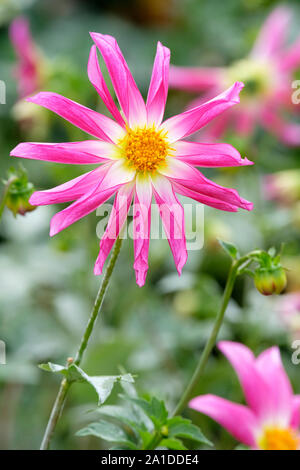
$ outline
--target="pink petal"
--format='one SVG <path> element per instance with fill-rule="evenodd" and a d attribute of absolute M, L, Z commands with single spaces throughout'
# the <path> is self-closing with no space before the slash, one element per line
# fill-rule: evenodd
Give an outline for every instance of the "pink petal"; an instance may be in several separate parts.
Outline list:
<path fill-rule="evenodd" d="M 174 259 L 177 270 L 180 276 L 183 267 L 187 260 L 187 254 L 184 223 L 184 212 L 182 207 L 174 193 L 171 183 L 165 178 L 157 174 L 152 180 L 156 202 L 158 205 L 164 228 Z"/>
<path fill-rule="evenodd" d="M 168 91 L 169 68 L 170 58 L 170 50 L 158 42 L 157 47 L 157 51 L 154 63 L 152 75 L 149 88 L 146 106 L 148 119 L 148 125 L 155 124 L 160 125 L 163 118 Z"/>
<path fill-rule="evenodd" d="M 244 392 L 246 400 L 248 404 L 256 416 L 260 419 L 264 419 L 265 417 L 270 415 L 270 411 L 268 401 L 269 388 L 260 373 L 256 367 L 255 358 L 251 350 L 242 344 L 229 341 L 222 341 L 217 344 L 219 348 L 229 361 L 237 374 Z"/>
<path fill-rule="evenodd" d="M 167 167 L 160 169 L 160 173 L 161 173 L 169 178 L 173 181 L 191 190 L 229 204 L 235 206 L 248 210 L 252 210 L 253 204 L 245 199 L 241 198 L 236 190 L 229 188 L 225 188 L 207 179 L 200 171 L 179 159 L 171 157 L 167 161 Z"/>
<path fill-rule="evenodd" d="M 30 199 L 30 204 L 38 206 L 68 202 L 77 199 L 81 197 L 99 184 L 110 167 L 110 165 L 102 165 L 102 166 L 90 172 L 84 174 L 63 184 L 46 191 L 37 191 L 33 193 Z"/>
<path fill-rule="evenodd" d="M 112 142 L 116 142 L 124 135 L 124 131 L 121 126 L 109 118 L 81 105 L 58 94 L 49 92 L 41 92 L 36 95 L 27 99 L 27 101 L 38 104 L 54 112 L 70 122 L 84 131 L 102 140 Z"/>
<path fill-rule="evenodd" d="M 183 161 L 192 165 L 207 167 L 227 167 L 236 166 L 251 165 L 254 163 L 245 158 L 242 159 L 240 153 L 232 146 L 228 144 L 223 144 L 201 143 L 193 142 L 180 141 L 173 143 L 176 153 L 176 157 Z"/>
<path fill-rule="evenodd" d="M 131 169 L 124 165 L 124 161 L 118 160 L 112 164 L 114 165 L 110 165 L 109 169 L 104 176 L 103 180 L 102 178 L 100 189 L 103 191 L 111 187 L 125 184 L 130 182 L 134 179 L 136 174 L 135 170 Z"/>
<path fill-rule="evenodd" d="M 231 434 L 238 441 L 250 447 L 255 447 L 255 433 L 258 426 L 255 416 L 251 410 L 245 406 L 233 403 L 220 397 L 212 395 L 203 395 L 192 399 L 189 404 L 189 407 L 195 410 L 205 414 L 215 420 Z"/>
<path fill-rule="evenodd" d="M 63 143 L 37 143 L 27 142 L 19 144 L 10 153 L 11 156 L 48 161 L 67 164 L 98 164 L 104 161 L 110 160 L 110 157 L 115 153 L 115 146 L 107 142 L 95 141 L 91 141 Z"/>
<path fill-rule="evenodd" d="M 123 118 L 114 101 L 104 80 L 99 64 L 97 56 L 97 49 L 94 44 L 91 49 L 88 64 L 88 75 L 89 79 L 99 94 L 108 109 L 119 124 L 123 127 L 125 127 L 125 123 Z"/>
<path fill-rule="evenodd" d="M 126 184 L 119 189 L 116 195 L 114 203 L 105 232 L 100 242 L 100 248 L 98 257 L 95 264 L 94 270 L 94 274 L 98 275 L 102 274 L 104 264 L 126 220 L 131 203 L 133 194 L 133 185 L 129 183 L 130 184 Z"/>
<path fill-rule="evenodd" d="M 293 398 L 293 409 L 292 416 L 290 424 L 291 427 L 295 429 L 298 429 L 300 425 L 300 395 L 295 395 Z"/>
<path fill-rule="evenodd" d="M 50 224 L 50 237 L 55 235 L 80 219 L 87 215 L 96 209 L 113 195 L 119 187 L 119 186 L 108 189 L 104 191 L 99 191 L 99 184 L 88 192 L 65 209 L 59 212 L 52 217 Z"/>
<path fill-rule="evenodd" d="M 118 45 L 116 39 L 111 36 L 97 33 L 90 33 L 92 38 L 100 51 L 107 67 L 109 73 L 117 96 L 121 107 L 128 122 L 130 127 L 136 125 L 145 125 L 147 121 L 146 107 L 141 94 L 132 76 L 128 66 Z"/>
<path fill-rule="evenodd" d="M 267 58 L 271 56 L 276 56 L 280 51 L 285 42 L 286 34 L 287 33 L 291 15 L 289 9 L 283 6 L 281 6 L 274 9 L 270 15 L 269 15 L 262 28 L 257 39 L 251 54 L 252 56 L 262 58 Z"/>
<path fill-rule="evenodd" d="M 214 198 L 210 197 L 189 189 L 177 183 L 172 183 L 175 192 L 187 197 L 191 198 L 201 203 L 214 208 L 230 212 L 237 212 L 238 208 L 237 207 Z"/>
<path fill-rule="evenodd" d="M 185 90 L 196 92 L 204 91 L 204 90 L 221 85 L 222 81 L 223 70 L 219 68 L 209 68 L 183 67 L 171 66 L 170 68 L 169 87 Z"/>
<path fill-rule="evenodd" d="M 298 37 L 296 41 L 285 51 L 283 52 L 282 56 L 279 61 L 279 66 L 282 71 L 288 71 L 293 70 L 299 67 L 300 65 L 300 37 Z"/>
<path fill-rule="evenodd" d="M 134 244 L 134 267 L 136 275 L 136 281 L 140 288 L 144 285 L 148 269 L 148 257 L 150 237 L 151 219 L 152 186 L 150 177 L 138 175 L 136 179 L 136 191 L 133 212 L 133 222 Z"/>
<path fill-rule="evenodd" d="M 277 424 L 281 424 L 283 426 L 288 426 L 292 416 L 292 401 L 293 393 L 289 379 L 283 367 L 281 359 L 280 352 L 278 347 L 273 347 L 266 350 L 258 356 L 255 362 L 257 370 L 261 375 L 268 386 L 269 390 L 268 396 L 264 399 L 266 400 L 265 406 L 270 414 L 270 418 Z"/>
<path fill-rule="evenodd" d="M 234 85 L 213 99 L 195 108 L 193 108 L 181 114 L 171 117 L 161 125 L 161 129 L 168 132 L 168 139 L 172 142 L 176 141 L 197 131 L 208 123 L 217 116 L 226 110 L 239 102 L 239 94 L 244 85 L 240 82 L 236 82 Z"/>

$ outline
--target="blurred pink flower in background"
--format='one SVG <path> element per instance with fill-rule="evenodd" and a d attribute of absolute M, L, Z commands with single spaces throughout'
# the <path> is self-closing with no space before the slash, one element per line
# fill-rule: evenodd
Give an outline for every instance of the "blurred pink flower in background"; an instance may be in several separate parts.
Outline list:
<path fill-rule="evenodd" d="M 222 341 L 217 345 L 233 366 L 239 378 L 245 397 L 248 406 L 234 403 L 214 395 L 205 395 L 196 397 L 191 400 L 189 406 L 194 409 L 209 416 L 220 424 L 240 442 L 254 449 L 271 450 L 296 450 L 300 448 L 300 436 L 299 432 L 300 418 L 300 395 L 293 395 L 291 384 L 282 364 L 279 349 L 275 347 L 270 348 L 261 353 L 256 359 L 252 351 L 242 344 L 228 341 Z"/>
<path fill-rule="evenodd" d="M 300 169 L 291 169 L 269 174 L 264 176 L 263 181 L 263 189 L 264 195 L 267 199 L 272 200 L 282 205 L 290 206 L 292 204 L 300 200 Z"/>
<path fill-rule="evenodd" d="M 293 73 L 300 64 L 300 36 L 291 46 L 285 46 L 287 33 L 289 32 L 291 13 L 286 7 L 281 6 L 275 9 L 266 20 L 260 32 L 252 50 L 248 56 L 226 68 L 200 68 L 178 67 L 172 66 L 170 72 L 170 87 L 196 92 L 205 92 L 203 96 L 194 101 L 191 106 L 198 105 L 209 99 L 229 84 L 238 80 L 244 82 L 245 88 L 242 94 L 240 107 L 227 113 L 225 119 L 217 120 L 206 129 L 206 136 L 211 139 L 219 139 L 229 127 L 236 133 L 245 136 L 251 135 L 258 123 L 264 128 L 274 134 L 284 143 L 293 146 L 298 146 L 300 142 L 300 126 L 293 122 L 288 122 L 285 118 L 285 113 L 296 111 L 296 106 L 292 102 L 292 92 Z"/>
<path fill-rule="evenodd" d="M 23 98 L 35 92 L 40 88 L 42 84 L 41 65 L 42 59 L 37 47 L 34 43 L 31 34 L 28 20 L 23 17 L 18 17 L 10 24 L 10 38 L 18 58 L 18 63 L 15 69 L 15 75 L 18 82 L 18 87 L 19 97 Z"/>
<path fill-rule="evenodd" d="M 286 294 L 281 297 L 278 302 L 278 309 L 281 319 L 286 327 L 290 333 L 293 339 L 297 339 L 300 340 L 300 292 L 291 292 L 293 293 Z"/>
<path fill-rule="evenodd" d="M 158 43 L 146 105 L 116 41 L 112 36 L 90 33 L 95 43 L 91 50 L 88 65 L 88 77 L 115 120 L 109 118 L 55 93 L 42 92 L 26 100 L 40 105 L 53 111 L 97 139 L 80 142 L 62 143 L 21 143 L 11 152 L 12 156 L 63 163 L 82 164 L 98 164 L 97 168 L 51 190 L 34 192 L 30 200 L 31 205 L 43 205 L 75 201 L 68 207 L 55 215 L 51 221 L 50 236 L 54 235 L 96 209 L 112 196 L 116 195 L 113 207 L 105 233 L 100 243 L 100 251 L 95 266 L 94 274 L 101 274 L 106 259 L 127 217 L 131 202 L 134 196 L 134 243 L 136 280 L 139 286 L 144 284 L 148 268 L 148 256 L 150 233 L 151 203 L 154 194 L 179 275 L 187 259 L 183 209 L 174 192 L 194 199 L 199 202 L 222 210 L 234 212 L 239 208 L 251 210 L 254 205 L 239 196 L 236 190 L 222 187 L 208 180 L 195 166 L 214 167 L 250 165 L 251 161 L 242 158 L 236 149 L 226 144 L 191 143 L 181 139 L 197 131 L 221 113 L 239 102 L 239 93 L 244 84 L 238 82 L 215 98 L 197 107 L 162 122 L 167 98 L 170 50 Z M 100 51 L 106 65 L 121 108 L 121 113 L 116 105 L 105 82 L 98 62 L 96 45 Z"/>

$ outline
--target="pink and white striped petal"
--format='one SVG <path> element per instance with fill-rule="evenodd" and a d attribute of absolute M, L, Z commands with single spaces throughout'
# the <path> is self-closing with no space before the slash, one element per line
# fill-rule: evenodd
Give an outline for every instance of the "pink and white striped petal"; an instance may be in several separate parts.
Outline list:
<path fill-rule="evenodd" d="M 130 127 L 133 127 L 137 125 L 142 126 L 147 123 L 147 115 L 145 103 L 139 90 L 133 78 L 128 66 L 115 38 L 111 36 L 98 33 L 90 33 L 92 38 L 102 55 L 109 73 L 118 99 L 126 119 Z"/>
<path fill-rule="evenodd" d="M 158 42 L 156 55 L 154 63 L 152 75 L 149 88 L 146 106 L 147 110 L 147 118 L 148 124 L 150 127 L 153 123 L 158 126 L 161 124 L 163 118 L 168 91 L 170 55 L 170 50 Z"/>
<path fill-rule="evenodd" d="M 184 113 L 171 117 L 161 125 L 161 129 L 167 132 L 167 136 L 170 142 L 174 142 L 194 133 L 207 124 L 213 119 L 226 110 L 239 102 L 239 94 L 244 86 L 242 82 L 237 82 L 224 92 L 211 100 L 195 108 L 190 109 Z"/>
<path fill-rule="evenodd" d="M 29 200 L 30 204 L 38 206 L 68 202 L 79 198 L 83 196 L 92 189 L 97 187 L 110 167 L 111 166 L 106 164 L 90 172 L 84 174 L 65 183 L 48 190 L 42 191 L 37 191 L 33 193 Z"/>
<path fill-rule="evenodd" d="M 125 128 L 125 122 L 111 95 L 103 77 L 99 64 L 97 56 L 97 50 L 96 45 L 93 45 L 91 49 L 88 64 L 88 76 L 90 81 L 102 99 L 104 103 L 112 115 L 121 126 Z"/>
<path fill-rule="evenodd" d="M 237 212 L 238 210 L 237 206 L 232 205 L 224 202 L 222 200 L 207 196 L 197 192 L 189 189 L 177 183 L 172 182 L 172 185 L 175 192 L 189 198 L 192 198 L 198 202 L 217 209 L 229 212 Z"/>
<path fill-rule="evenodd" d="M 148 269 L 148 258 L 150 238 L 151 220 L 152 185 L 150 176 L 137 175 L 136 180 L 136 188 L 133 210 L 133 224 L 134 246 L 134 267 L 136 275 L 136 281 L 140 288 L 144 285 Z"/>
<path fill-rule="evenodd" d="M 252 448 L 256 446 L 255 437 L 258 428 L 258 424 L 254 413 L 249 408 L 243 405 L 236 404 L 217 396 L 208 394 L 208 395 L 199 396 L 192 399 L 189 403 L 189 407 L 210 417 L 217 422 L 223 427 L 237 440 Z"/>
<path fill-rule="evenodd" d="M 59 212 L 52 217 L 50 224 L 50 237 L 55 235 L 80 219 L 84 217 L 95 210 L 115 193 L 119 187 L 119 186 L 109 188 L 104 191 L 99 191 L 99 184 L 85 194 L 65 209 Z"/>
<path fill-rule="evenodd" d="M 252 165 L 253 163 L 246 158 L 242 158 L 239 152 L 232 146 L 228 144 L 199 143 L 183 141 L 178 141 L 172 145 L 175 150 L 175 157 L 181 160 L 192 165 L 204 167 L 226 167 L 237 166 Z"/>
<path fill-rule="evenodd" d="M 170 181 L 162 176 L 158 174 L 152 177 L 155 199 L 159 209 L 160 215 L 161 216 L 165 232 L 173 255 L 178 274 L 180 275 L 183 267 L 187 260 L 187 254 L 185 234 L 185 225 L 183 208 L 175 194 Z"/>
<path fill-rule="evenodd" d="M 56 93 L 46 92 L 40 92 L 34 96 L 27 98 L 27 101 L 38 104 L 54 112 L 85 132 L 105 141 L 115 143 L 124 135 L 125 131 L 120 125 L 111 119 L 103 115 L 81 105 Z"/>
<path fill-rule="evenodd" d="M 129 183 L 122 186 L 118 191 L 115 197 L 114 203 L 105 232 L 100 242 L 100 248 L 94 269 L 94 274 L 98 275 L 102 274 L 104 264 L 127 218 L 128 212 L 131 204 L 134 188 L 133 184 Z"/>
<path fill-rule="evenodd" d="M 257 358 L 255 362 L 256 367 L 261 376 L 268 386 L 269 390 L 268 394 L 265 398 L 265 406 L 269 411 L 270 415 L 267 420 L 273 422 L 276 426 L 288 427 L 292 418 L 293 406 L 292 397 L 293 399 L 293 391 L 288 377 L 282 364 L 279 348 L 277 347 L 272 347 L 262 352 Z"/>
<path fill-rule="evenodd" d="M 262 28 L 256 41 L 251 53 L 252 57 L 260 58 L 264 58 L 264 59 L 276 56 L 281 50 L 285 41 L 291 16 L 290 10 L 284 6 L 279 6 L 269 15 Z"/>
<path fill-rule="evenodd" d="M 200 171 L 177 158 L 169 157 L 167 160 L 167 166 L 160 169 L 160 173 L 164 175 L 173 181 L 187 188 L 202 194 L 219 200 L 228 204 L 248 210 L 252 210 L 253 204 L 245 199 L 241 198 L 236 190 L 229 188 L 225 188 L 215 183 L 204 177 L 204 176 Z"/>
<path fill-rule="evenodd" d="M 122 160 L 116 160 L 113 164 L 109 166 L 109 168 L 101 182 L 100 189 L 102 191 L 114 186 L 120 186 L 127 183 L 131 182 L 135 178 L 136 172 L 135 170 L 127 167 Z"/>
<path fill-rule="evenodd" d="M 91 141 L 63 143 L 41 143 L 29 142 L 21 143 L 11 151 L 10 156 L 54 162 L 66 164 L 97 164 L 111 160 L 115 152 L 115 146 L 111 143 L 99 141 Z"/>
<path fill-rule="evenodd" d="M 185 67 L 171 66 L 170 69 L 169 86 L 173 88 L 195 92 L 202 92 L 206 90 L 209 90 L 214 87 L 220 87 L 222 84 L 222 80 L 224 73 L 223 69 L 219 68 L 207 68 Z"/>

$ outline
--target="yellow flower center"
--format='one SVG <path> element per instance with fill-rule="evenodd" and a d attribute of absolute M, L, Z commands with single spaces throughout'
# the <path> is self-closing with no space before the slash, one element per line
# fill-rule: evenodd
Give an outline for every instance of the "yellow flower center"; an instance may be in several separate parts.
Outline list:
<path fill-rule="evenodd" d="M 265 428 L 263 436 L 259 440 L 259 447 L 264 450 L 298 450 L 300 445 L 300 439 L 292 429 L 272 428 Z"/>
<path fill-rule="evenodd" d="M 171 149 L 164 133 L 155 129 L 154 127 L 149 128 L 145 127 L 133 129 L 128 129 L 126 134 L 118 143 L 121 155 L 129 166 L 139 172 L 145 173 L 146 172 L 155 172 L 158 168 L 163 166 L 166 162 L 166 157 L 170 155 Z"/>

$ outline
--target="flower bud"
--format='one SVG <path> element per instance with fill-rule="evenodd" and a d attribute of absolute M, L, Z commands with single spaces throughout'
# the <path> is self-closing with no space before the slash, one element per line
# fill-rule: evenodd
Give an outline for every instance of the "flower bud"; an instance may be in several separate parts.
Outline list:
<path fill-rule="evenodd" d="M 280 266 L 275 266 L 269 268 L 261 267 L 256 270 L 254 274 L 254 282 L 256 287 L 258 291 L 264 295 L 280 294 L 286 286 L 287 280 L 285 270 Z"/>
<path fill-rule="evenodd" d="M 32 183 L 28 181 L 27 174 L 23 168 L 16 170 L 14 168 L 10 168 L 8 175 L 8 180 L 5 182 L 7 187 L 7 191 L 5 201 L 6 207 L 12 211 L 15 216 L 18 214 L 24 215 L 28 212 L 35 210 L 37 208 L 29 203 L 29 199 L 32 194 L 34 190 Z"/>

